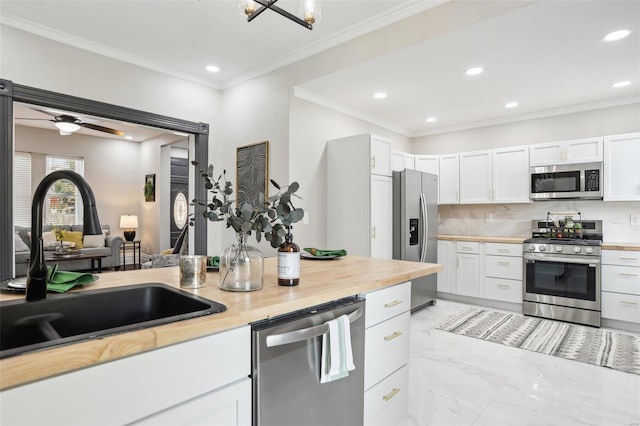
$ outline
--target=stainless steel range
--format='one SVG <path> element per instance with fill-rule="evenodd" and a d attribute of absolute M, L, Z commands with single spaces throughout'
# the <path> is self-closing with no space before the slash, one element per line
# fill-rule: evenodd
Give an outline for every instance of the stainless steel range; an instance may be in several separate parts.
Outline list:
<path fill-rule="evenodd" d="M 523 249 L 524 267 L 523 314 L 601 327 L 601 263 L 602 221 L 591 221 L 573 220 L 572 215 L 579 212 L 560 212 L 555 214 L 566 215 L 564 219 L 556 219 L 551 212 L 546 220 L 532 222 L 532 238 L 525 240 Z"/>

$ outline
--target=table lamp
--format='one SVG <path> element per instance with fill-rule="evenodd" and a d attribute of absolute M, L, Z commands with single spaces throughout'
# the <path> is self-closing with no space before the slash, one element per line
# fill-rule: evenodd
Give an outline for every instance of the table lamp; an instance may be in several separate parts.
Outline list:
<path fill-rule="evenodd" d="M 125 229 L 124 236 L 126 241 L 133 241 L 135 237 L 136 233 L 135 229 L 138 228 L 138 219 L 136 215 L 122 215 L 120 219 L 120 228 Z"/>

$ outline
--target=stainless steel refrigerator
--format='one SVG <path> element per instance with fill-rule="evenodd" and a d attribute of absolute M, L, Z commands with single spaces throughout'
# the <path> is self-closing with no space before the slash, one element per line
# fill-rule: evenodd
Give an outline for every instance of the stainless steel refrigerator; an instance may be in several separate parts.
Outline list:
<path fill-rule="evenodd" d="M 431 263 L 437 263 L 437 198 L 438 176 L 431 174 L 408 169 L 400 172 L 393 172 L 393 258 L 403 260 Z M 437 275 L 433 274 L 428 276 L 412 280 L 411 308 L 412 312 L 422 308 L 428 304 L 435 304 L 437 289 Z"/>

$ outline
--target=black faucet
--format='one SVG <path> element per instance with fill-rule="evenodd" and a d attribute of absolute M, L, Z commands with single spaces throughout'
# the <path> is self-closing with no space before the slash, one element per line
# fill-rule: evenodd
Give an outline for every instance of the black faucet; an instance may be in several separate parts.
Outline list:
<path fill-rule="evenodd" d="M 31 243 L 30 261 L 26 284 L 26 301 L 33 301 L 45 299 L 47 290 L 47 268 L 44 256 L 44 247 L 42 238 L 43 218 L 43 205 L 49 187 L 55 182 L 62 179 L 68 179 L 76 185 L 82 197 L 84 208 L 83 235 L 98 235 L 102 233 L 96 208 L 94 194 L 86 180 L 78 173 L 68 170 L 58 170 L 47 175 L 39 184 L 35 191 L 32 204 Z"/>

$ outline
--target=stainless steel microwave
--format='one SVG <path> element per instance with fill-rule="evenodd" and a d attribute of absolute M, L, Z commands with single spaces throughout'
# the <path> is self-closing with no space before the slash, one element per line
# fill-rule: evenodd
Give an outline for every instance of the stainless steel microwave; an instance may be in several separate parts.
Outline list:
<path fill-rule="evenodd" d="M 568 199 L 603 199 L 602 166 L 602 162 L 595 163 L 567 164 L 552 166 L 530 167 L 530 199 L 535 200 Z"/>

